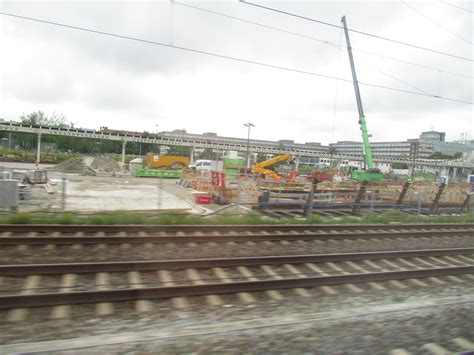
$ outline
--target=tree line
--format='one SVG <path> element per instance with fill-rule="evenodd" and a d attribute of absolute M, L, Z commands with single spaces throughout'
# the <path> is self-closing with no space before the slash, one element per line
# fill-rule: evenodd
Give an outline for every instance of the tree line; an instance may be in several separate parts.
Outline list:
<path fill-rule="evenodd" d="M 118 141 L 100 140 L 90 138 L 50 135 L 42 134 L 41 139 L 41 143 L 52 143 L 55 145 L 54 149 L 60 152 L 64 152 L 86 154 L 104 154 L 109 153 L 116 154 L 120 154 L 122 149 L 122 142 Z M 24 125 L 41 126 L 48 126 L 62 128 L 74 128 L 74 123 L 68 120 L 66 116 L 55 112 L 51 115 L 47 115 L 42 111 L 39 110 L 28 114 L 22 114 L 19 118 L 19 123 Z M 36 134 L 13 132 L 9 133 L 4 131 L 0 133 L 0 138 L 7 142 L 2 145 L 7 147 L 31 150 L 37 148 L 38 135 Z M 149 152 L 159 152 L 159 147 L 155 144 L 131 142 L 127 142 L 126 147 L 126 153 L 130 155 L 143 155 Z M 11 142 L 8 141 L 11 137 Z"/>

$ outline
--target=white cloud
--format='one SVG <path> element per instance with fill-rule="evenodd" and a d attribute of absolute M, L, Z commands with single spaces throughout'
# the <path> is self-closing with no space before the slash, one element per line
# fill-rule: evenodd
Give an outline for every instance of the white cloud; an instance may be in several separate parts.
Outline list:
<path fill-rule="evenodd" d="M 15 119 L 22 113 L 40 109 L 50 113 L 54 111 L 63 113 L 78 126 L 96 128 L 103 126 L 132 130 L 154 131 L 157 123 L 161 131 L 184 128 L 193 133 L 212 132 L 228 136 L 246 136 L 246 131 L 242 124 L 249 121 L 256 124 L 251 136 L 262 139 L 292 139 L 298 142 L 317 141 L 328 143 L 334 140 L 359 140 L 360 134 L 352 83 L 338 83 L 336 108 L 336 81 L 156 46 L 87 33 L 1 16 L 0 97 L 0 118 Z M 3 11 L 81 26 L 319 73 L 351 79 L 346 50 L 340 52 L 332 46 L 208 14 L 167 2 L 46 2 L 22 2 L 2 2 Z M 341 16 L 346 14 L 350 27 L 471 58 L 472 47 L 433 25 L 398 2 L 272 2 L 267 5 L 338 24 Z M 412 139 L 433 126 L 455 140 L 461 132 L 473 133 L 472 106 L 360 86 L 370 131 L 375 141 Z M 359 80 L 412 91 L 419 89 L 437 95 L 473 101 L 472 80 L 362 54 L 354 51 Z M 341 31 L 235 2 L 221 1 L 192 3 L 198 6 L 335 42 L 340 40 Z M 409 48 L 351 33 L 352 47 L 473 76 L 472 63 Z M 418 9 L 466 38 L 471 36 L 472 19 L 439 2 L 416 4 Z"/>

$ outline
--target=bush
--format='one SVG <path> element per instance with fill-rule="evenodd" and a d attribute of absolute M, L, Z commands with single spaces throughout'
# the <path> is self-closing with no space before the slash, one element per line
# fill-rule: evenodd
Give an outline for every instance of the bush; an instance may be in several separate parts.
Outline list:
<path fill-rule="evenodd" d="M 22 213 L 18 213 L 10 216 L 6 219 L 6 223 L 13 224 L 29 224 L 33 223 L 33 220 L 31 215 L 30 214 Z"/>
<path fill-rule="evenodd" d="M 371 214 L 367 211 L 363 212 L 361 216 L 325 217 L 314 215 L 307 218 L 293 218 L 275 219 L 252 212 L 245 214 L 227 214 L 204 217 L 185 213 L 162 213 L 150 216 L 146 214 L 120 211 L 107 214 L 85 215 L 78 215 L 71 213 L 58 214 L 50 213 L 19 213 L 0 216 L 0 224 L 68 224 L 112 225 L 123 224 L 180 225 L 198 225 L 202 224 L 215 225 L 260 225 L 313 224 L 361 224 L 365 223 L 376 224 L 401 223 L 474 223 L 474 216 L 468 214 L 455 216 L 429 216 L 407 215 L 398 210 L 393 210 L 378 214 Z"/>
<path fill-rule="evenodd" d="M 75 224 L 76 220 L 74 215 L 70 213 L 66 213 L 64 214 L 63 214 L 57 218 L 56 223 L 59 224 L 67 225 L 70 224 Z"/>

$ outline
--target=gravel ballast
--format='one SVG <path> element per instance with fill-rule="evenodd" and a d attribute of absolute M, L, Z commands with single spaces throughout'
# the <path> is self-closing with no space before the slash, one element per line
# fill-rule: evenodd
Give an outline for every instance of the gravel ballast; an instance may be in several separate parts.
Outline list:
<path fill-rule="evenodd" d="M 183 243 L 154 244 L 150 247 L 140 244 L 129 244 L 125 247 L 119 244 L 110 244 L 101 249 L 96 245 L 84 245 L 80 248 L 62 245 L 57 246 L 53 249 L 43 246 L 28 246 L 27 250 L 20 251 L 14 246 L 5 246 L 0 249 L 0 264 L 51 263 L 97 261 L 153 260 L 189 259 L 196 258 L 231 257 L 279 255 L 323 254 L 332 253 L 403 250 L 474 247 L 474 238 L 467 236 L 451 238 L 420 239 L 414 238 L 399 239 L 359 240 L 337 240 L 281 243 L 277 242 L 270 243 L 258 242 L 251 244 L 244 242 L 231 244 L 227 243 L 198 243 L 194 246 Z"/>
<path fill-rule="evenodd" d="M 389 311 L 401 306 L 429 305 L 467 300 L 474 301 L 469 295 L 474 295 L 474 283 L 448 284 L 442 286 L 423 287 L 400 290 L 387 286 L 387 291 L 375 291 L 365 287 L 365 293 L 353 293 L 343 286 L 333 287 L 339 292 L 335 295 L 327 295 L 318 288 L 312 289 L 310 298 L 296 297 L 292 290 L 280 291 L 285 298 L 280 301 L 272 301 L 263 293 L 255 293 L 258 302 L 248 305 L 239 303 L 236 296 L 223 296 L 224 305 L 211 307 L 207 305 L 204 297 L 188 298 L 190 308 L 183 310 L 174 308 L 170 301 L 152 301 L 153 308 L 151 312 L 139 313 L 135 312 L 135 302 L 114 303 L 114 315 L 99 317 L 94 315 L 95 304 L 73 306 L 71 319 L 53 320 L 49 319 L 51 308 L 38 308 L 25 321 L 13 323 L 3 321 L 0 325 L 0 344 L 8 344 L 85 337 L 97 335 L 107 336 L 124 334 L 131 332 L 137 336 L 148 332 L 173 335 L 184 329 L 191 332 L 202 326 L 216 327 L 219 331 L 213 334 L 196 336 L 189 335 L 178 338 L 169 337 L 155 340 L 150 336 L 137 343 L 126 343 L 127 337 L 120 337 L 125 343 L 85 349 L 80 353 L 103 352 L 151 352 L 156 351 L 169 353 L 194 351 L 199 353 L 216 352 L 292 352 L 319 351 L 316 353 L 375 353 L 386 352 L 393 348 L 401 347 L 413 350 L 427 342 L 448 343 L 452 338 L 459 337 L 474 340 L 474 329 L 468 325 L 474 323 L 474 311 L 471 302 L 449 306 L 413 309 L 400 312 L 335 319 L 330 319 L 276 327 L 270 326 L 277 322 L 289 322 L 300 319 L 340 316 L 377 310 Z M 268 327 L 237 330 L 220 333 L 220 325 L 241 321 L 247 321 L 254 325 L 265 323 Z M 6 312 L 1 311 L 0 318 L 6 320 Z"/>

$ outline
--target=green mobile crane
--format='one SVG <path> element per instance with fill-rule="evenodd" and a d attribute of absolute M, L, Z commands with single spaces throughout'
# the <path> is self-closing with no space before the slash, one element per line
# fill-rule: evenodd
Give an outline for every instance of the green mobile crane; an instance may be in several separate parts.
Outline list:
<path fill-rule="evenodd" d="M 353 58 L 345 16 L 343 16 L 341 20 L 343 24 L 351 68 L 359 116 L 359 120 L 360 128 L 362 133 L 364 162 L 364 169 L 353 171 L 352 176 L 353 179 L 361 181 L 378 181 L 383 180 L 383 173 L 381 173 L 379 169 L 375 168 L 372 157 L 372 153 L 369 141 L 369 137 L 360 95 L 359 87 Z"/>

